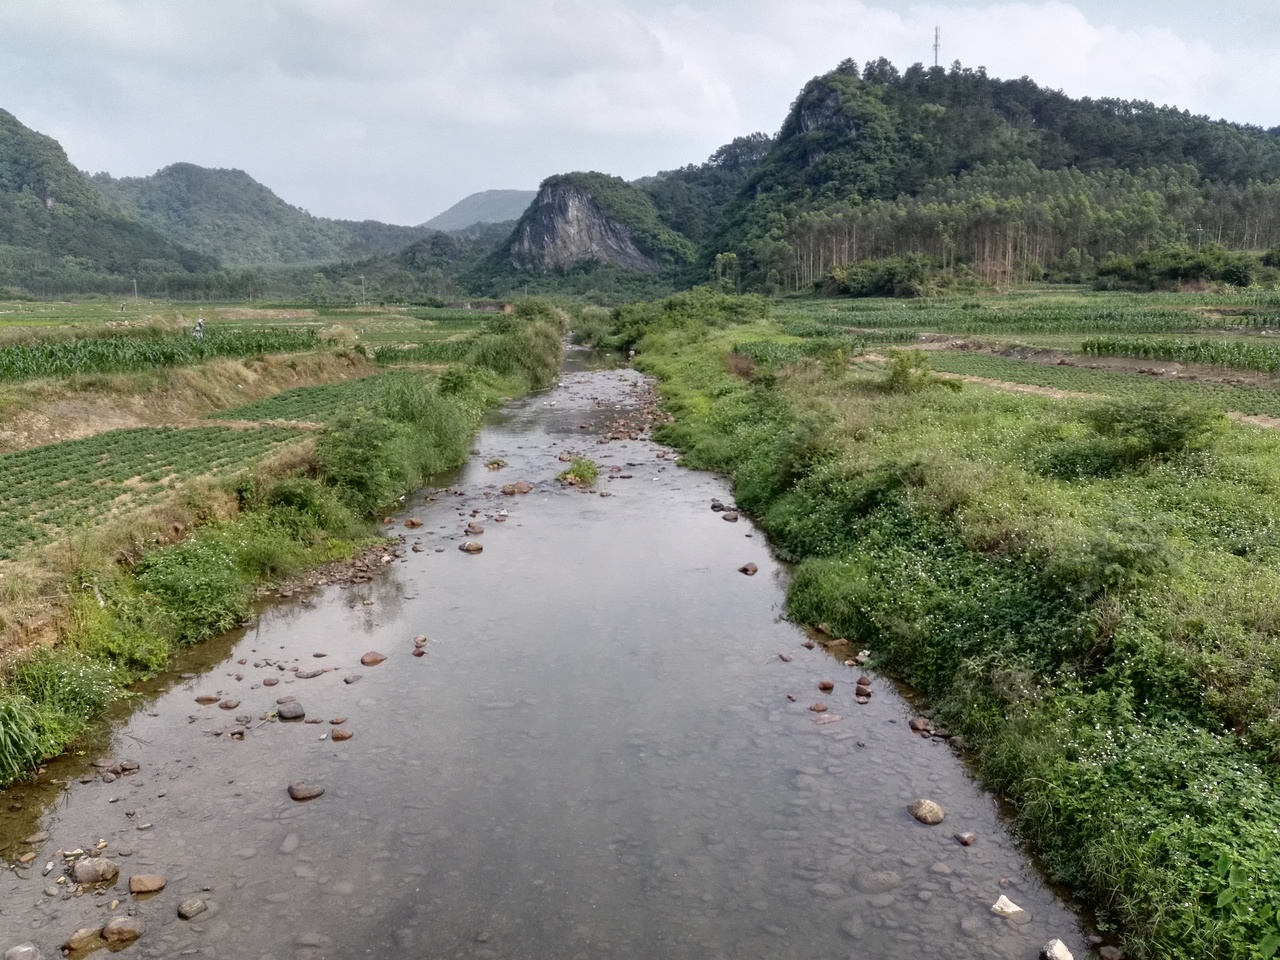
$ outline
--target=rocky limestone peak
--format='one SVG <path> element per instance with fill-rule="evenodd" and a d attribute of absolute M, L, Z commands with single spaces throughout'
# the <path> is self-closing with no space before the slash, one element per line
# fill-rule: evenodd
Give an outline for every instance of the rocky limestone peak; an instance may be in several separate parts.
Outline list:
<path fill-rule="evenodd" d="M 576 184 L 562 182 L 545 184 L 517 228 L 509 249 L 512 265 L 522 269 L 561 269 L 585 261 L 609 263 L 626 269 L 649 273 L 659 273 L 662 264 L 640 250 L 627 226 L 606 215 L 587 188 Z"/>

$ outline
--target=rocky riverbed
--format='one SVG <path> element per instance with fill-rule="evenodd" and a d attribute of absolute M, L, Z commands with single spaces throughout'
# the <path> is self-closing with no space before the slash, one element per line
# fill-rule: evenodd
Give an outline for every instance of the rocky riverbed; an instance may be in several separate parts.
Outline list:
<path fill-rule="evenodd" d="M 83 754 L 53 761 L 35 783 L 0 793 L 0 950 L 19 947 L 18 960 L 121 948 L 140 956 L 317 960 L 352 956 L 643 958 L 1033 958 L 1054 938 L 1078 958 L 1088 954 L 1085 931 L 1008 835 L 996 804 L 970 781 L 948 737 L 863 666 L 863 652 L 828 634 L 807 635 L 781 619 L 785 574 L 719 479 L 679 468 L 675 453 L 647 439 L 658 413 L 650 384 L 633 371 L 570 368 L 555 389 L 507 408 L 481 434 L 471 464 L 435 489 L 414 494 L 385 526 L 394 539 L 353 563 L 283 587 L 251 628 L 202 646 L 149 686 Z M 601 469 L 593 488 L 555 479 L 577 458 L 592 458 Z"/>

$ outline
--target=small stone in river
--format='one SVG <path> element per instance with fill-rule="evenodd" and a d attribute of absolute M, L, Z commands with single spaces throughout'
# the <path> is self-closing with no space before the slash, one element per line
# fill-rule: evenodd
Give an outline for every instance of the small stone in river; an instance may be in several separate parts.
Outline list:
<path fill-rule="evenodd" d="M 792 655 L 782 652 L 778 653 L 778 658 L 783 662 L 792 662 L 793 658 Z"/>
<path fill-rule="evenodd" d="M 132 916 L 118 916 L 111 919 L 102 928 L 101 935 L 103 939 L 112 944 L 128 943 L 138 939 L 145 931 L 145 926 L 140 918 Z"/>
<path fill-rule="evenodd" d="M 422 657 L 426 655 L 426 652 L 424 648 L 416 648 L 412 651 L 412 655 L 416 657 Z"/>
<path fill-rule="evenodd" d="M 1055 939 L 1043 945 L 1040 951 L 1040 960 L 1074 960 L 1073 955 L 1064 943 L 1060 939 Z"/>
<path fill-rule="evenodd" d="M 962 846 L 971 846 L 977 839 L 976 834 L 969 832 L 964 833 L 958 833 L 953 836 Z"/>
<path fill-rule="evenodd" d="M 323 675 L 326 671 L 319 669 L 309 669 L 311 670 L 299 671 L 295 674 L 297 679 L 312 679 Z"/>
<path fill-rule="evenodd" d="M 99 927 L 84 927 L 75 931 L 62 946 L 68 951 L 76 951 L 97 943 L 103 928 Z"/>
<path fill-rule="evenodd" d="M 309 785 L 302 781 L 295 781 L 289 784 L 288 789 L 289 796 L 296 801 L 304 801 L 316 798 L 320 796 L 324 793 L 324 787 L 316 785 Z"/>
<path fill-rule="evenodd" d="M 323 723 L 322 718 L 307 718 L 305 721 L 306 724 L 319 724 Z"/>
<path fill-rule="evenodd" d="M 420 528 L 423 524 L 423 522 L 416 518 L 410 518 L 405 521 L 405 527 L 412 529 Z"/>
<path fill-rule="evenodd" d="M 753 563 L 748 563 L 738 568 L 738 571 L 743 574 L 749 576 L 755 575 L 758 571 L 757 565 Z"/>
<path fill-rule="evenodd" d="M 347 722 L 347 717 L 338 717 L 330 720 L 329 723 L 336 726 Z"/>
<path fill-rule="evenodd" d="M 821 692 L 830 693 L 834 691 L 834 682 L 829 679 L 823 679 L 818 682 L 818 687 Z"/>
<path fill-rule="evenodd" d="M 239 700 L 232 699 L 230 700 L 222 701 L 219 705 L 220 708 L 224 710 L 232 710 L 237 708 L 240 704 Z"/>
<path fill-rule="evenodd" d="M 182 902 L 177 909 L 178 916 L 182 919 L 189 920 L 199 915 L 207 910 L 207 904 L 198 898 L 190 898 Z"/>
<path fill-rule="evenodd" d="M 907 809 L 915 819 L 922 823 L 929 825 L 935 825 L 941 823 L 945 817 L 945 812 L 941 806 L 932 800 L 920 799 L 912 802 Z"/>
<path fill-rule="evenodd" d="M 1125 954 L 1120 948 L 1108 945 L 1109 946 L 1101 946 L 1099 950 L 1099 957 L 1103 960 L 1125 960 Z"/>
<path fill-rule="evenodd" d="M 11 948 L 4 953 L 4 960 L 42 960 L 42 956 L 33 943 L 24 943 Z"/>
<path fill-rule="evenodd" d="M 802 643 L 802 645 L 805 649 L 812 650 L 815 648 L 816 644 L 811 640 L 807 640 Z"/>
<path fill-rule="evenodd" d="M 465 553 L 472 554 L 480 554 L 483 550 L 483 545 L 476 541 L 465 541 L 459 546 L 459 550 Z"/>
<path fill-rule="evenodd" d="M 279 683 L 279 679 L 276 677 L 267 677 L 262 680 L 262 686 L 269 687 L 277 685 Z"/>
<path fill-rule="evenodd" d="M 414 645 L 417 647 L 424 647 L 429 641 L 428 637 L 425 635 L 419 635 L 414 638 Z"/>
<path fill-rule="evenodd" d="M 131 894 L 144 894 L 157 892 L 164 889 L 167 883 L 167 878 L 163 875 L 135 875 L 129 879 L 129 889 Z"/>
<path fill-rule="evenodd" d="M 210 705 L 218 702 L 222 697 L 215 695 L 200 695 L 195 698 L 195 702 L 202 705 Z"/>
<path fill-rule="evenodd" d="M 301 703 L 294 700 L 278 705 L 277 715 L 280 720 L 289 721 L 302 720 L 305 716 L 305 711 Z"/>
<path fill-rule="evenodd" d="M 387 660 L 386 656 L 376 651 L 369 651 L 364 654 L 360 660 L 361 665 L 368 667 L 375 666 Z"/>
<path fill-rule="evenodd" d="M 468 536 L 477 536 L 484 533 L 484 528 L 476 523 L 471 523 L 464 529 L 464 533 Z"/>
<path fill-rule="evenodd" d="M 927 718 L 921 717 L 914 717 L 909 722 L 909 728 L 915 732 L 927 732 L 931 727 L 931 723 Z"/>
<path fill-rule="evenodd" d="M 823 702 L 818 702 L 811 705 L 809 708 L 810 712 L 821 713 L 826 712 L 828 708 L 827 704 Z"/>
<path fill-rule="evenodd" d="M 73 877 L 77 883 L 88 884 L 113 881 L 118 875 L 119 871 L 118 866 L 111 860 L 104 858 L 85 858 L 76 862 L 72 871 Z"/>
<path fill-rule="evenodd" d="M 27 852 L 18 858 L 20 864 L 25 865 L 30 863 L 36 859 L 37 854 L 33 852 Z"/>
<path fill-rule="evenodd" d="M 1029 913 L 1011 901 L 1002 894 L 991 908 L 991 911 L 999 916 L 1004 917 L 1020 925 L 1030 922 L 1031 918 Z"/>
<path fill-rule="evenodd" d="M 356 683 L 362 678 L 362 674 L 352 674 L 344 677 L 344 684 L 350 685 Z"/>
<path fill-rule="evenodd" d="M 726 511 L 721 514 L 723 520 L 730 522 L 737 522 L 739 519 L 739 514 L 735 511 Z"/>
<path fill-rule="evenodd" d="M 349 740 L 353 735 L 351 731 L 344 728 L 337 728 L 332 731 L 330 735 L 332 740 L 339 742 Z"/>

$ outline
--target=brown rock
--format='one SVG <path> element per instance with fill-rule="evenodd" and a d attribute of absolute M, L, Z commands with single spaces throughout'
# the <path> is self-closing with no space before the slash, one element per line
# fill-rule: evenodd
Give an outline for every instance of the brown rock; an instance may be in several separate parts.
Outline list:
<path fill-rule="evenodd" d="M 96 927 L 86 927 L 76 930 L 63 945 L 65 950 L 70 951 L 80 950 L 98 943 L 102 930 L 102 926 Z"/>
<path fill-rule="evenodd" d="M 908 811 L 918 821 L 927 825 L 935 825 L 941 823 L 945 817 L 945 812 L 941 806 L 932 800 L 920 799 L 909 804 Z"/>
<path fill-rule="evenodd" d="M 218 703 L 221 697 L 217 695 L 200 695 L 195 698 L 195 702 L 202 705 L 209 705 Z"/>
<path fill-rule="evenodd" d="M 469 536 L 478 536 L 484 534 L 484 528 L 476 523 L 471 523 L 464 529 L 464 533 Z"/>
<path fill-rule="evenodd" d="M 420 528 L 424 522 L 416 518 L 410 518 L 405 521 L 405 527 L 412 529 Z"/>
<path fill-rule="evenodd" d="M 793 662 L 793 656 L 786 653 L 781 652 L 776 656 L 783 662 Z"/>
<path fill-rule="evenodd" d="M 203 901 L 197 898 L 191 898 L 182 902 L 177 908 L 178 916 L 182 919 L 189 920 L 208 910 L 207 904 Z"/>
<path fill-rule="evenodd" d="M 331 731 L 331 739 L 338 742 L 349 740 L 353 735 L 350 730 L 343 728 L 338 728 Z"/>
<path fill-rule="evenodd" d="M 412 655 L 419 658 L 425 656 L 426 652 L 424 648 L 416 648 L 412 651 Z"/>
<path fill-rule="evenodd" d="M 857 678 L 856 685 L 860 687 L 870 688 L 872 684 L 872 680 L 869 676 L 862 674 Z"/>
<path fill-rule="evenodd" d="M 483 550 L 483 545 L 476 541 L 466 541 L 459 545 L 459 550 L 465 553 L 472 554 L 480 554 Z"/>
<path fill-rule="evenodd" d="M 820 713 L 826 712 L 828 708 L 827 704 L 823 702 L 816 702 L 808 708 L 811 712 Z"/>
<path fill-rule="evenodd" d="M 871 698 L 868 690 L 867 692 L 856 695 L 854 700 L 861 705 L 865 705 L 869 703 Z"/>
<path fill-rule="evenodd" d="M 737 522 L 739 519 L 739 514 L 735 511 L 726 511 L 721 514 L 722 519 L 728 522 Z"/>
<path fill-rule="evenodd" d="M 163 875 L 135 875 L 130 878 L 129 883 L 130 894 L 141 894 L 154 893 L 164 889 L 167 883 L 167 878 Z"/>
<path fill-rule="evenodd" d="M 310 669 L 304 671 L 302 670 L 298 671 L 295 675 L 297 679 L 312 679 L 323 675 L 326 671 L 322 669 Z"/>
<path fill-rule="evenodd" d="M 280 704 L 277 709 L 277 717 L 283 721 L 297 721 L 305 719 L 305 711 L 302 704 L 294 700 Z"/>
<path fill-rule="evenodd" d="M 379 665 L 387 659 L 386 656 L 376 651 L 370 651 L 363 654 L 360 660 L 361 665 L 368 667 Z"/>
<path fill-rule="evenodd" d="M 108 920 L 101 930 L 101 937 L 111 944 L 128 943 L 138 939 L 145 931 L 145 925 L 140 918 L 132 916 L 118 916 Z"/>
<path fill-rule="evenodd" d="M 971 846 L 977 839 L 976 834 L 970 832 L 954 834 L 954 838 L 963 846 Z"/>
<path fill-rule="evenodd" d="M 758 572 L 758 568 L 756 564 L 752 563 L 748 563 L 738 568 L 738 572 L 739 572 L 748 576 L 753 576 Z"/>
<path fill-rule="evenodd" d="M 424 647 L 429 641 L 427 635 L 419 635 L 414 638 L 414 645 L 417 647 Z"/>
<path fill-rule="evenodd" d="M 1103 960 L 1125 960 L 1125 953 L 1118 947 L 1108 945 L 1104 946 L 1099 949 L 1099 957 Z"/>
<path fill-rule="evenodd" d="M 818 682 L 818 687 L 821 692 L 828 693 L 833 692 L 835 684 L 831 679 L 823 679 Z"/>
<path fill-rule="evenodd" d="M 307 718 L 305 721 L 306 724 L 314 725 L 323 723 L 322 718 Z"/>
<path fill-rule="evenodd" d="M 805 649 L 812 650 L 815 648 L 816 644 L 811 640 L 807 640 L 802 643 L 802 645 Z"/>
<path fill-rule="evenodd" d="M 219 708 L 226 710 L 235 710 L 240 704 L 239 700 L 232 699 L 230 700 L 226 700 L 219 703 Z"/>
<path fill-rule="evenodd" d="M 334 718 L 329 721 L 330 725 L 340 725 L 348 721 L 346 717 L 337 717 L 339 718 Z"/>
<path fill-rule="evenodd" d="M 293 800 L 301 802 L 313 799 L 320 796 L 325 792 L 324 787 L 316 785 L 309 785 L 302 781 L 294 781 L 288 785 L 288 791 L 289 795 Z"/>
<path fill-rule="evenodd" d="M 262 685 L 268 687 L 274 686 L 279 683 L 279 679 L 276 677 L 267 677 L 262 680 Z"/>
<path fill-rule="evenodd" d="M 290 695 L 286 695 L 278 698 L 276 702 L 278 706 L 279 705 L 296 701 L 297 697 Z"/>
<path fill-rule="evenodd" d="M 914 717 L 909 722 L 909 728 L 915 732 L 927 732 L 931 727 L 931 723 L 927 718 L 919 717 Z"/>
<path fill-rule="evenodd" d="M 352 674 L 344 677 L 344 684 L 350 685 L 356 683 L 362 678 L 362 674 Z"/>

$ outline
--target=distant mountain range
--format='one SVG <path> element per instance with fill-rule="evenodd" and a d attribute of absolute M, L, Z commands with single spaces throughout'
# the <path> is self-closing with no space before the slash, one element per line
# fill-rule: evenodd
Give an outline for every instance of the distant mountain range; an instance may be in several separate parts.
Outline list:
<path fill-rule="evenodd" d="M 902 73 L 883 59 L 861 65 L 848 60 L 803 87 L 776 137 L 753 133 L 725 145 L 704 162 L 629 182 L 601 173 L 566 173 L 545 180 L 539 191 L 493 190 L 473 194 L 423 225 L 413 227 L 318 218 L 285 202 L 241 170 L 210 170 L 182 162 L 141 178 L 88 177 L 72 167 L 61 147 L 0 110 L 0 282 L 37 290 L 122 290 L 123 277 L 206 275 L 220 267 L 287 269 L 310 279 L 312 265 L 331 263 L 330 284 L 350 291 L 348 275 L 357 269 L 400 297 L 564 291 L 611 296 L 717 280 L 760 291 L 854 288 L 848 265 L 914 255 L 961 283 L 1080 277 L 1156 248 L 1216 243 L 1231 250 L 1273 250 L 1266 260 L 1280 259 L 1280 131 L 1200 117 L 1144 102 L 1069 97 L 1024 79 L 1003 82 L 980 69 L 911 67 Z M 165 281 L 163 291 L 214 289 Z"/>
<path fill-rule="evenodd" d="M 471 194 L 442 213 L 425 222 L 424 227 L 444 231 L 460 231 L 479 224 L 488 224 L 515 221 L 520 218 L 538 193 L 533 190 L 487 190 Z"/>

